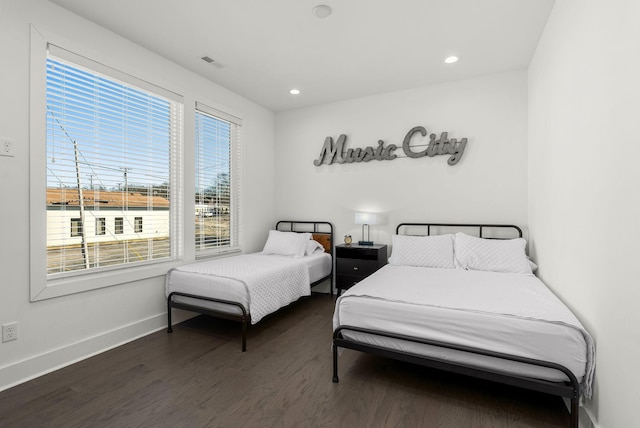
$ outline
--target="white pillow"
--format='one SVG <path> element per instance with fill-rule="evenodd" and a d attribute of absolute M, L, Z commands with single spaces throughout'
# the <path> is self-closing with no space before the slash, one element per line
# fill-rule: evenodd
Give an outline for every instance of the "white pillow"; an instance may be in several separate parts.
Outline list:
<path fill-rule="evenodd" d="M 449 234 L 444 235 L 428 236 L 419 236 L 397 235 L 392 235 L 392 254 L 389 260 L 390 265 L 397 265 L 439 268 L 455 268 L 453 235 Z"/>
<path fill-rule="evenodd" d="M 269 235 L 262 252 L 264 254 L 271 254 L 287 256 L 292 256 L 296 258 L 304 257 L 307 246 L 307 242 L 311 239 L 311 233 L 283 232 L 275 230 L 270 230 Z"/>
<path fill-rule="evenodd" d="M 325 250 L 323 246 L 318 242 L 312 239 L 307 242 L 305 254 L 306 256 L 314 254 L 318 252 L 325 252 Z"/>
<path fill-rule="evenodd" d="M 463 233 L 456 233 L 455 238 L 455 257 L 458 264 L 461 268 L 475 270 L 500 272 L 511 273 L 532 274 L 532 270 L 525 252 L 526 241 L 522 238 L 502 240 L 496 239 L 487 239 L 470 236 Z"/>

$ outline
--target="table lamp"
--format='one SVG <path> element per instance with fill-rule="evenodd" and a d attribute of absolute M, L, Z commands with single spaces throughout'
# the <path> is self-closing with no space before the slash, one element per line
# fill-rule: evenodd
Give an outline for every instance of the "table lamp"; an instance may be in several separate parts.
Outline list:
<path fill-rule="evenodd" d="M 357 243 L 360 245 L 373 245 L 373 241 L 370 240 L 370 225 L 375 225 L 377 220 L 376 214 L 371 213 L 359 212 L 355 212 L 355 223 L 361 225 L 362 225 L 362 240 Z M 365 227 L 366 229 L 366 236 L 365 233 Z"/>

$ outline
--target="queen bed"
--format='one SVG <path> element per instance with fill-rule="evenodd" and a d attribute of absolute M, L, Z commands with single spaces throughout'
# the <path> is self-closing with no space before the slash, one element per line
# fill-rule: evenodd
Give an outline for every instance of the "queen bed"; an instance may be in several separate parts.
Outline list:
<path fill-rule="evenodd" d="M 573 314 L 532 272 L 532 266 L 525 253 L 525 242 L 520 229 L 514 226 L 462 225 L 403 223 L 396 228 L 390 263 L 351 288 L 337 300 L 334 316 L 333 352 L 334 369 L 333 381 L 338 383 L 338 348 L 348 348 L 531 389 L 568 398 L 571 402 L 571 427 L 578 427 L 578 401 L 581 395 L 590 396 L 594 365 L 594 347 L 591 337 Z M 439 233 L 453 229 L 467 233 Z M 418 231 L 425 236 L 406 235 Z M 489 235 L 501 239 L 485 239 Z"/>
<path fill-rule="evenodd" d="M 265 316 L 311 293 L 311 287 L 330 279 L 330 292 L 333 293 L 332 269 L 333 227 L 330 222 L 290 221 L 279 221 L 269 235 L 263 251 L 194 263 L 173 268 L 167 273 L 166 286 L 168 321 L 168 333 L 172 332 L 172 307 L 242 322 L 242 352 L 246 351 L 247 325 L 257 323 Z"/>

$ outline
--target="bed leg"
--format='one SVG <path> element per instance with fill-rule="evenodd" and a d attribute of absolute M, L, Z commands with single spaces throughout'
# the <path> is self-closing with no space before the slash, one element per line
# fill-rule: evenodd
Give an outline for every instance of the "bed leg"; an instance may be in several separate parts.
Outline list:
<path fill-rule="evenodd" d="M 332 381 L 333 383 L 337 383 L 339 382 L 338 373 L 338 356 L 337 347 L 334 342 L 332 346 L 333 358 L 333 377 Z"/>
<path fill-rule="evenodd" d="M 578 428 L 579 426 L 579 403 L 578 398 L 572 398 L 571 401 L 571 407 L 570 424 L 571 428 Z"/>
<path fill-rule="evenodd" d="M 172 328 L 172 316 L 170 303 L 171 299 L 171 297 L 169 297 L 167 301 L 167 306 L 168 324 L 167 333 L 172 333 L 173 329 Z"/>
<path fill-rule="evenodd" d="M 246 352 L 246 346 L 247 328 L 247 321 L 245 320 L 243 320 L 242 325 L 242 352 Z"/>

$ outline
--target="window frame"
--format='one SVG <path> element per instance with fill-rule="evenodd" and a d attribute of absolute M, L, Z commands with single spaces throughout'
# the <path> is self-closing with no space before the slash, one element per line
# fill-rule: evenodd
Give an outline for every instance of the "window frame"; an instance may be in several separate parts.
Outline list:
<path fill-rule="evenodd" d="M 70 237 L 79 237 L 83 236 L 83 229 L 82 225 L 81 218 L 75 218 L 75 217 L 70 219 Z"/>
<path fill-rule="evenodd" d="M 95 220 L 95 236 L 102 236 L 106 235 L 106 217 L 96 217 Z"/>
<path fill-rule="evenodd" d="M 184 199 L 180 196 L 183 192 L 184 110 L 184 100 L 182 96 L 164 89 L 177 102 L 179 107 L 175 112 L 179 128 L 176 135 L 177 139 L 171 148 L 172 163 L 174 167 L 171 173 L 171 195 L 178 195 L 172 203 L 170 224 L 174 249 L 170 258 L 157 261 L 153 260 L 135 265 L 120 265 L 93 270 L 73 272 L 58 278 L 52 278 L 47 275 L 46 235 L 47 231 L 46 198 L 46 111 L 46 83 L 47 77 L 46 64 L 48 45 L 60 46 L 81 58 L 91 58 L 91 63 L 98 64 L 103 70 L 90 68 L 97 72 L 112 71 L 128 77 L 124 80 L 141 87 L 128 78 L 141 82 L 153 88 L 162 88 L 126 73 L 127 64 L 110 57 L 105 58 L 103 53 L 88 49 L 81 41 L 74 42 L 43 30 L 32 25 L 30 44 L 30 155 L 29 159 L 30 171 L 30 207 L 29 211 L 30 225 L 30 301 L 37 301 L 96 289 L 164 275 L 168 269 L 179 264 L 184 254 Z M 118 75 L 103 73 L 120 80 Z M 103 64 L 115 64 L 111 68 Z"/>
<path fill-rule="evenodd" d="M 124 217 L 114 217 L 114 233 L 115 235 L 119 235 L 124 234 Z"/>
<path fill-rule="evenodd" d="M 197 122 L 196 115 L 201 113 L 229 123 L 232 126 L 230 143 L 229 180 L 231 184 L 230 193 L 230 208 L 231 212 L 230 219 L 231 224 L 230 239 L 231 242 L 229 246 L 199 249 L 197 243 L 195 232 L 194 233 L 194 250 L 196 259 L 210 258 L 223 255 L 237 254 L 241 252 L 240 220 L 241 206 L 241 173 L 240 169 L 241 161 L 241 135 L 243 122 L 242 118 L 219 109 L 202 102 L 195 102 L 194 117 L 194 171 L 193 176 L 196 183 L 197 181 L 198 168 L 196 166 L 199 159 L 198 153 L 199 149 L 199 145 L 196 126 Z"/>

